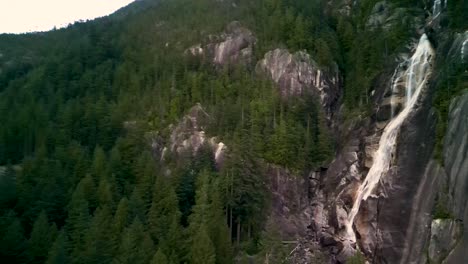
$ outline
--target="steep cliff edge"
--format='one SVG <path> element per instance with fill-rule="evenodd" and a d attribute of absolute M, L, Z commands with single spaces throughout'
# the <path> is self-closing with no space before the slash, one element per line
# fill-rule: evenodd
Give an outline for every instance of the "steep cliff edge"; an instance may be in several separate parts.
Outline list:
<path fill-rule="evenodd" d="M 425 52 L 419 51 L 422 41 L 412 56 L 402 54 L 400 64 L 395 70 L 393 76 L 381 77 L 372 95 L 375 105 L 371 117 L 357 117 L 341 141 L 342 147 L 320 178 L 320 188 L 311 194 L 312 220 L 308 235 L 308 240 L 303 242 L 301 249 L 304 253 L 296 253 L 294 263 L 306 263 L 310 260 L 305 252 L 321 250 L 327 252 L 333 263 L 345 263 L 359 251 L 363 252 L 368 263 L 462 263 L 466 257 L 466 202 L 468 195 L 466 186 L 467 166 L 466 127 L 468 112 L 466 105 L 466 94 L 452 102 L 443 150 L 444 166 L 434 159 L 435 146 L 440 137 L 440 126 L 444 121 L 434 107 L 434 94 L 451 75 L 466 76 L 465 51 L 465 33 L 454 34 L 443 29 L 441 17 L 447 18 L 442 3 L 435 1 L 431 16 L 426 17 L 426 32 L 433 32 L 425 40 L 436 47 L 434 51 L 430 46 Z M 378 2 L 372 12 L 390 16 L 385 2 Z M 369 27 L 388 22 L 385 18 L 376 17 Z M 451 91 L 450 85 L 443 90 L 452 97 L 461 89 Z M 416 32 L 423 32 L 422 27 L 415 26 Z M 393 132 L 395 141 L 390 140 Z M 425 56 L 418 55 L 428 51 Z"/>
<path fill-rule="evenodd" d="M 439 197 L 446 197 L 444 206 L 448 213 L 444 219 L 435 219 L 432 223 L 431 236 L 431 240 L 429 248 L 429 257 L 433 258 L 432 261 L 445 261 L 442 263 L 463 263 L 468 257 L 468 174 L 468 91 L 463 95 L 453 100 L 450 109 L 449 120 L 444 149 L 444 156 L 445 160 L 443 176 L 443 183 L 444 189 L 439 193 Z"/>
<path fill-rule="evenodd" d="M 340 78 L 337 68 L 335 71 L 325 70 L 318 66 L 318 65 L 307 52 L 301 51 L 291 54 L 288 50 L 282 49 L 276 49 L 266 53 L 263 59 L 257 63 L 257 71 L 262 74 L 268 77 L 279 86 L 281 96 L 285 98 L 293 96 L 297 97 L 311 95 L 316 96 L 321 104 L 325 113 L 330 117 L 334 112 L 341 94 L 340 83 Z"/>

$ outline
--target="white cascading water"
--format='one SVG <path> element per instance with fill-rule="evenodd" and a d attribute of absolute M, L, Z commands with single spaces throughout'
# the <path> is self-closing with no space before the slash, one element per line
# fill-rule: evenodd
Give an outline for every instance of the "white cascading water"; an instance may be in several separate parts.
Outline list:
<path fill-rule="evenodd" d="M 399 74 L 400 64 L 396 69 L 392 77 L 392 87 L 391 92 L 392 90 L 391 101 L 391 117 L 392 119 L 395 115 L 395 106 L 397 103 L 397 99 L 395 95 L 397 94 L 398 90 L 397 91 L 399 80 L 400 82 L 401 76 L 400 77 Z"/>
<path fill-rule="evenodd" d="M 467 50 L 466 46 L 468 46 L 468 38 L 464 40 L 461 46 L 461 58 L 463 63 L 465 60 L 465 58 L 466 48 Z M 467 32 L 468 34 L 468 31 Z"/>
<path fill-rule="evenodd" d="M 442 5 L 441 0 L 434 0 L 433 7 L 433 19 L 440 15 L 442 7 Z"/>
<path fill-rule="evenodd" d="M 359 210 L 362 201 L 367 199 L 372 193 L 384 175 L 389 171 L 394 152 L 395 152 L 397 137 L 401 126 L 415 106 L 420 94 L 430 75 L 431 71 L 432 61 L 434 57 L 434 51 L 429 40 L 424 33 L 420 39 L 416 51 L 408 62 L 410 66 L 404 73 L 396 78 L 404 78 L 405 82 L 407 102 L 401 112 L 388 123 L 384 130 L 379 142 L 379 147 L 374 156 L 374 162 L 365 179 L 360 186 L 356 194 L 356 198 L 351 211 L 348 216 L 346 229 L 349 239 L 355 242 L 356 238 L 353 228 L 354 220 Z"/>

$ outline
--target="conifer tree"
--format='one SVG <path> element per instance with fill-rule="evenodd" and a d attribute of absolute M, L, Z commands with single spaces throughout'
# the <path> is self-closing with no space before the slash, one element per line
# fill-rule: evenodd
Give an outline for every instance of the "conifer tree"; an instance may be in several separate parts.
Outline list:
<path fill-rule="evenodd" d="M 189 228 L 193 235 L 195 235 L 197 230 L 199 229 L 202 224 L 206 224 L 208 222 L 209 212 L 210 208 L 208 195 L 209 187 L 209 172 L 205 170 L 200 173 L 197 185 L 198 187 L 196 193 L 196 201 L 195 205 L 192 209 L 192 214 L 189 219 L 190 220 L 190 224 Z"/>
<path fill-rule="evenodd" d="M 11 222 L 4 231 L 3 235 L 0 239 L 0 255 L 1 259 L 7 263 L 13 263 L 22 262 L 24 259 L 24 250 L 26 245 L 26 241 L 24 237 L 24 232 L 20 222 L 18 218 L 14 217 Z"/>
<path fill-rule="evenodd" d="M 150 233 L 155 241 L 161 241 L 165 239 L 169 236 L 168 232 L 175 223 L 178 225 L 180 220 L 180 213 L 178 208 L 178 204 L 177 197 L 173 188 L 172 185 L 168 184 L 166 179 L 161 176 L 157 178 L 154 190 L 152 204 L 147 216 L 148 220 L 148 225 Z"/>
<path fill-rule="evenodd" d="M 117 209 L 114 215 L 112 227 L 113 228 L 115 233 L 120 234 L 128 224 L 129 220 L 129 203 L 127 198 L 123 197 L 120 201 L 118 205 Z"/>
<path fill-rule="evenodd" d="M 77 190 L 81 193 L 82 193 L 83 197 L 87 202 L 90 209 L 92 212 L 96 207 L 97 209 L 98 203 L 96 185 L 94 181 L 92 175 L 88 174 L 83 178 L 81 179 L 76 189 Z"/>
<path fill-rule="evenodd" d="M 210 186 L 211 202 L 208 217 L 209 234 L 215 248 L 216 258 L 216 264 L 227 264 L 232 262 L 232 252 L 231 243 L 229 235 L 229 230 L 223 209 L 223 205 L 220 190 L 221 192 L 221 186 L 219 183 L 219 178 Z"/>
<path fill-rule="evenodd" d="M 206 224 L 201 224 L 194 237 L 193 236 L 193 240 L 190 253 L 191 253 L 191 264 L 216 264 L 215 252 L 213 244 L 210 238 L 206 229 Z"/>
<path fill-rule="evenodd" d="M 139 194 L 144 204 L 146 211 L 150 208 L 151 205 L 153 188 L 155 183 L 155 163 L 149 152 L 145 152 L 138 160 L 137 169 L 137 183 Z"/>
<path fill-rule="evenodd" d="M 99 206 L 109 206 L 109 208 L 114 208 L 114 201 L 113 197 L 112 188 L 110 184 L 104 175 L 100 180 L 99 183 L 97 190 L 97 196 Z"/>
<path fill-rule="evenodd" d="M 107 175 L 108 170 L 107 169 L 107 160 L 106 155 L 104 151 L 100 146 L 96 146 L 96 147 L 94 151 L 94 158 L 92 166 L 92 170 L 95 180 L 97 181 L 101 178 L 105 178 Z"/>
<path fill-rule="evenodd" d="M 67 233 L 70 237 L 71 247 L 73 248 L 71 256 L 75 259 L 79 259 L 81 253 L 84 249 L 85 241 L 85 237 L 86 231 L 89 225 L 90 219 L 89 209 L 88 206 L 88 202 L 85 197 L 84 190 L 79 185 L 73 194 L 72 198 L 68 206 L 68 216 L 66 225 Z"/>
<path fill-rule="evenodd" d="M 34 263 L 43 263 L 47 257 L 48 251 L 54 241 L 55 237 L 57 231 L 55 225 L 50 227 L 45 211 L 42 211 L 39 215 L 34 223 L 30 238 L 28 242 L 28 258 Z"/>
<path fill-rule="evenodd" d="M 17 195 L 16 186 L 16 174 L 11 164 L 8 164 L 5 169 L 5 171 L 0 170 L 0 207 L 6 207 L 10 205 L 12 205 L 15 200 Z"/>
<path fill-rule="evenodd" d="M 136 217 L 130 226 L 126 228 L 122 234 L 119 249 L 117 253 L 114 258 L 114 262 L 119 263 L 149 263 L 153 256 L 155 252 L 153 243 L 150 237 L 147 235 L 143 225 L 140 220 Z"/>
<path fill-rule="evenodd" d="M 153 258 L 151 262 L 151 264 L 168 264 L 170 263 L 167 258 L 166 256 L 161 249 L 158 249 Z"/>
<path fill-rule="evenodd" d="M 141 192 L 139 191 L 138 186 L 134 188 L 132 193 L 128 202 L 129 206 L 128 205 L 129 211 L 129 218 L 131 219 L 135 219 L 133 218 L 137 217 L 141 220 L 139 221 L 145 221 L 146 223 L 146 216 L 147 210 L 145 210 L 145 206 L 143 201 L 140 195 Z"/>
<path fill-rule="evenodd" d="M 94 216 L 91 221 L 89 228 L 85 234 L 84 241 L 85 245 L 83 251 L 81 252 L 82 260 L 86 263 L 110 263 L 112 259 L 112 255 L 114 252 L 115 245 L 113 244 L 111 228 L 110 224 L 112 219 L 109 207 L 105 206 L 97 209 Z"/>
<path fill-rule="evenodd" d="M 67 238 L 65 233 L 62 229 L 58 235 L 49 251 L 48 252 L 48 257 L 46 262 L 44 263 L 49 264 L 63 264 L 70 263 L 70 260 L 67 249 L 68 247 L 68 243 Z"/>

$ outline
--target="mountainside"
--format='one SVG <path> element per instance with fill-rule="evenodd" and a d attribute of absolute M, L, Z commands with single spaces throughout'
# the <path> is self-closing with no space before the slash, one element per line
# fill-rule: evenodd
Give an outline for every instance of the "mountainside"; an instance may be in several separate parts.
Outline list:
<path fill-rule="evenodd" d="M 468 256 L 468 99 L 468 2 L 461 0 L 383 0 L 327 0 L 139 0 L 109 16 L 51 32 L 0 36 L 0 259 L 6 263 L 400 263 L 464 263 Z"/>

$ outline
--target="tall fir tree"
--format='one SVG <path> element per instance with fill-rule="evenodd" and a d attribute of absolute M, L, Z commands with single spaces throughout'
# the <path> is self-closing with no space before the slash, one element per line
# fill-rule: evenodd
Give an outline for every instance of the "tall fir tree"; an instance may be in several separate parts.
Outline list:
<path fill-rule="evenodd" d="M 68 247 L 69 247 L 66 233 L 62 230 L 61 230 L 55 240 L 52 246 L 49 250 L 47 259 L 45 263 L 48 264 L 63 264 L 70 263 L 70 259 L 68 251 Z"/>
<path fill-rule="evenodd" d="M 2 236 L 0 239 L 0 258 L 7 263 L 20 263 L 25 261 L 24 251 L 26 246 L 26 240 L 24 236 L 24 231 L 18 218 L 13 217 L 10 223 L 3 232 Z"/>
<path fill-rule="evenodd" d="M 46 260 L 49 248 L 50 248 L 57 234 L 57 229 L 55 225 L 49 225 L 48 219 L 45 211 L 42 211 L 37 218 L 33 225 L 33 228 L 31 232 L 30 238 L 28 241 L 28 248 L 27 253 L 28 257 L 32 263 L 42 263 Z"/>

